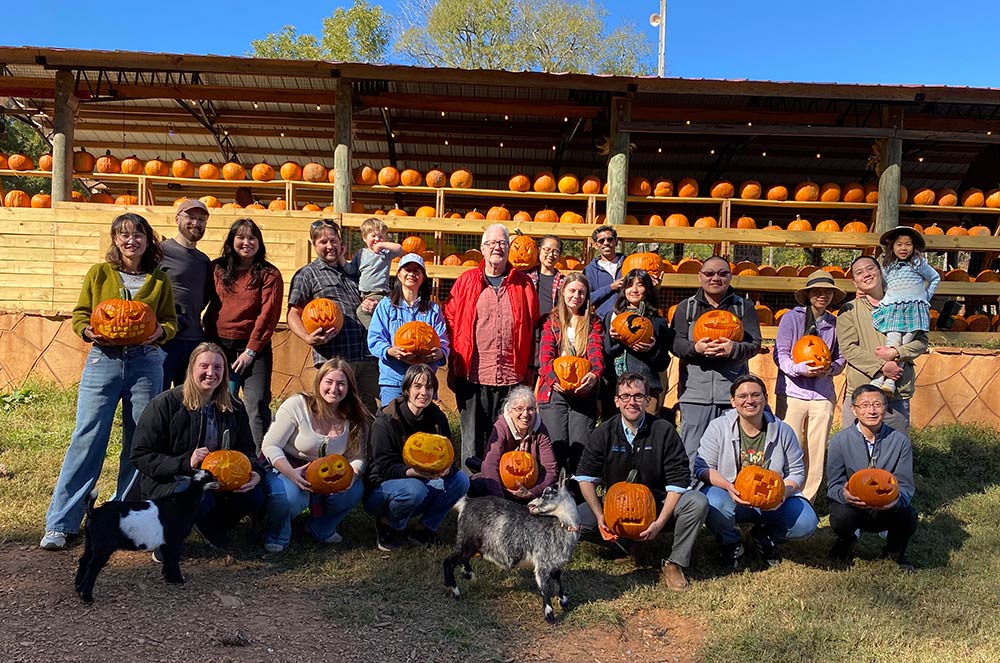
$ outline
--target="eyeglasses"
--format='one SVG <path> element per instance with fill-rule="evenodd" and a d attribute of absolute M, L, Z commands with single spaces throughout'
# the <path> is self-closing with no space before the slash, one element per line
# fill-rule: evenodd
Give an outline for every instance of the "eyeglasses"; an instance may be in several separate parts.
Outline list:
<path fill-rule="evenodd" d="M 339 224 L 332 220 L 328 219 L 319 219 L 319 220 L 312 222 L 310 226 L 311 231 L 315 231 L 319 229 L 324 227 L 329 228 L 336 230 L 338 234 L 341 232 L 341 228 Z"/>
<path fill-rule="evenodd" d="M 514 407 L 511 407 L 510 410 L 513 413 L 518 415 L 526 413 L 533 413 L 537 411 L 537 407 L 531 406 L 518 406 Z"/>
<path fill-rule="evenodd" d="M 509 241 L 505 240 L 487 240 L 482 242 L 482 246 L 488 249 L 492 249 L 495 247 L 505 249 L 509 247 Z"/>
<path fill-rule="evenodd" d="M 708 271 L 701 271 L 698 273 L 706 278 L 712 278 L 718 276 L 721 278 L 727 278 L 733 273 L 729 270 L 710 270 Z"/>
<path fill-rule="evenodd" d="M 557 248 L 543 247 L 539 249 L 539 254 L 552 255 L 559 255 L 561 252 L 561 250 Z"/>
<path fill-rule="evenodd" d="M 628 394 L 617 394 L 616 398 L 624 403 L 631 402 L 635 402 L 639 403 L 645 400 L 649 397 L 647 393 L 632 393 Z"/>
<path fill-rule="evenodd" d="M 743 394 L 736 394 L 733 398 L 738 402 L 744 402 L 751 401 L 755 402 L 764 400 L 764 394 L 761 392 L 755 392 L 757 393 Z"/>
<path fill-rule="evenodd" d="M 192 214 L 186 211 L 178 213 L 178 216 L 182 216 L 197 222 L 206 223 L 208 219 L 208 215 L 203 213 L 201 214 Z"/>
<path fill-rule="evenodd" d="M 868 410 L 877 411 L 884 410 L 886 406 L 883 402 L 874 401 L 872 402 L 864 402 L 856 403 L 852 404 L 852 407 L 859 410 Z"/>
<path fill-rule="evenodd" d="M 605 236 L 603 237 L 599 237 L 594 240 L 596 244 L 609 244 L 617 242 L 617 238 L 612 236 Z"/>

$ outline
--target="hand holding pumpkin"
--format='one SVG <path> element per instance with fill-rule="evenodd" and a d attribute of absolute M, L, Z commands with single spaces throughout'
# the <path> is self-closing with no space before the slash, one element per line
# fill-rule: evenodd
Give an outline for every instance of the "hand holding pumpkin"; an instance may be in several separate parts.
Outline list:
<path fill-rule="evenodd" d="M 105 337 L 97 332 L 91 325 L 87 325 L 83 330 L 83 336 L 87 339 L 95 343 L 100 344 L 105 344 Z"/>
<path fill-rule="evenodd" d="M 851 506 L 859 508 L 870 508 L 866 504 L 857 497 L 850 492 L 846 485 L 845 485 L 843 489 L 843 496 L 846 502 Z M 895 506 L 895 501 L 892 505 Z"/>
<path fill-rule="evenodd" d="M 251 471 L 249 480 L 242 486 L 232 491 L 235 493 L 243 493 L 248 492 L 257 486 L 261 479 L 260 475 L 255 471 Z"/>
<path fill-rule="evenodd" d="M 739 505 L 746 506 L 752 506 L 749 502 L 741 498 L 739 492 L 731 482 L 725 488 L 735 503 Z"/>
<path fill-rule="evenodd" d="M 165 335 L 165 331 L 161 325 L 157 323 L 156 327 L 151 336 L 147 340 L 143 342 L 143 345 L 153 344 L 162 337 Z"/>
<path fill-rule="evenodd" d="M 599 379 L 596 373 L 592 372 L 588 372 L 582 378 L 578 387 L 574 391 L 575 394 L 582 396 L 588 395 L 598 383 Z"/>
<path fill-rule="evenodd" d="M 191 469 L 196 469 L 200 467 L 202 462 L 209 452 L 208 447 L 197 447 L 192 453 L 189 461 Z"/>

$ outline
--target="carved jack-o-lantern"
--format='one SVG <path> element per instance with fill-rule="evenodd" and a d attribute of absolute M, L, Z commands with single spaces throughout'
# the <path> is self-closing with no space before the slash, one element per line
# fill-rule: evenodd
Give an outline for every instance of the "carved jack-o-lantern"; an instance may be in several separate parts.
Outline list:
<path fill-rule="evenodd" d="M 635 539 L 652 524 L 656 517 L 656 505 L 655 500 L 649 488 L 642 484 L 623 481 L 614 484 L 608 489 L 604 499 L 604 513 L 606 524 L 613 534 L 631 539 Z"/>
<path fill-rule="evenodd" d="M 313 493 L 320 494 L 329 494 L 341 492 L 351 486 L 354 475 L 353 468 L 345 457 L 339 454 L 329 454 L 312 461 L 306 466 L 305 477 L 310 484 Z"/>
<path fill-rule="evenodd" d="M 393 337 L 393 344 L 407 352 L 419 355 L 426 355 L 440 347 L 440 337 L 430 324 L 422 321 L 411 321 L 400 326 L 396 331 Z"/>
<path fill-rule="evenodd" d="M 307 333 L 311 334 L 318 329 L 335 329 L 339 331 L 343 325 L 343 313 L 339 305 L 332 300 L 325 298 L 317 298 L 306 304 L 301 313 L 302 322 Z"/>
<path fill-rule="evenodd" d="M 696 341 L 707 337 L 712 340 L 727 338 L 737 342 L 743 339 L 744 331 L 741 321 L 736 315 L 729 311 L 718 309 L 705 312 L 696 320 L 693 330 L 693 337 Z"/>
<path fill-rule="evenodd" d="M 660 282 L 662 275 L 662 259 L 658 253 L 646 252 L 632 254 L 626 257 L 622 265 L 622 274 L 626 275 L 634 269 L 644 270 L 649 274 L 653 281 L 654 285 Z"/>
<path fill-rule="evenodd" d="M 206 455 L 201 464 L 201 469 L 211 472 L 216 481 L 220 483 L 222 491 L 233 491 L 245 485 L 250 479 L 252 469 L 249 459 L 241 452 L 225 448 L 213 451 Z"/>
<path fill-rule="evenodd" d="M 139 345 L 149 339 L 155 331 L 157 322 L 154 312 L 148 305 L 140 301 L 117 299 L 109 299 L 100 303 L 91 314 L 90 323 L 93 330 L 104 338 L 102 342 L 113 345 Z"/>
<path fill-rule="evenodd" d="M 831 351 L 823 339 L 815 335 L 805 335 L 795 342 L 792 348 L 791 355 L 794 362 L 798 363 L 809 362 L 816 368 L 824 370 L 830 367 L 832 363 Z"/>
<path fill-rule="evenodd" d="M 508 259 L 511 264 L 518 270 L 527 271 L 533 269 L 538 265 L 539 251 L 534 239 L 526 235 L 518 233 L 511 238 Z"/>
<path fill-rule="evenodd" d="M 531 454 L 518 450 L 514 450 L 505 453 L 501 456 L 499 466 L 500 477 L 503 484 L 508 490 L 515 490 L 520 487 L 529 489 L 536 484 L 538 476 L 537 466 Z"/>
<path fill-rule="evenodd" d="M 630 311 L 624 311 L 613 318 L 611 326 L 624 343 L 630 347 L 634 347 L 639 344 L 650 342 L 653 338 L 653 325 L 650 319 Z"/>
<path fill-rule="evenodd" d="M 887 470 L 876 468 L 865 468 L 854 473 L 849 479 L 847 485 L 848 491 L 868 506 L 873 507 L 880 507 L 888 505 L 897 499 L 899 495 L 899 483 L 893 474 Z"/>
<path fill-rule="evenodd" d="M 445 471 L 451 466 L 454 460 L 454 449 L 450 439 L 444 436 L 435 434 L 418 432 L 410 436 L 404 444 L 402 452 L 403 459 L 406 464 L 420 471 L 437 474 Z"/>
<path fill-rule="evenodd" d="M 784 482 L 780 474 L 767 468 L 755 465 L 745 465 L 737 475 L 734 486 L 742 499 L 754 507 L 766 510 L 775 508 L 781 504 L 784 499 Z"/>
<path fill-rule="evenodd" d="M 579 386 L 585 375 L 591 371 L 591 364 L 586 358 L 568 355 L 559 357 L 552 361 L 553 370 L 562 389 L 568 392 L 575 391 Z"/>

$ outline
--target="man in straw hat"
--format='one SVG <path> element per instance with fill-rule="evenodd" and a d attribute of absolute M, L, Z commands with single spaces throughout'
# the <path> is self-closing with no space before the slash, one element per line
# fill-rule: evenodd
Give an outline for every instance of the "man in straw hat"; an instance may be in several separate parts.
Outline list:
<path fill-rule="evenodd" d="M 828 272 L 820 270 L 810 275 L 804 287 L 796 291 L 794 296 L 799 305 L 780 318 L 773 356 L 779 370 L 775 387 L 777 416 L 791 427 L 803 448 L 807 479 L 801 492 L 810 502 L 814 500 L 822 480 L 826 445 L 831 429 L 836 400 L 833 378 L 844 370 L 846 362 L 837 343 L 836 319 L 829 311 L 842 303 L 846 295 Z M 818 337 L 822 342 L 802 341 L 799 354 L 792 351 L 804 336 Z M 808 355 L 807 360 L 798 355 L 803 352 Z"/>

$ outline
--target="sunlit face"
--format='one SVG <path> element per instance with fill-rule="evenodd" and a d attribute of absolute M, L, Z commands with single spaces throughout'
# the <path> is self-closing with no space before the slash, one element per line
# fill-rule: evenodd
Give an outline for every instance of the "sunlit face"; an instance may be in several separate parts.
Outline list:
<path fill-rule="evenodd" d="M 385 232 L 380 229 L 366 233 L 363 238 L 363 239 L 368 249 L 374 251 L 374 246 L 380 242 L 384 242 L 386 238 L 385 236 Z"/>
<path fill-rule="evenodd" d="M 743 382 L 736 390 L 734 394 L 731 398 L 731 403 L 741 417 L 749 419 L 753 418 L 762 413 L 766 403 L 766 395 L 762 388 L 756 382 Z"/>
<path fill-rule="evenodd" d="M 148 244 L 148 239 L 146 234 L 132 224 L 124 224 L 115 236 L 113 241 L 124 259 L 131 262 L 138 262 L 146 249 Z"/>
<path fill-rule="evenodd" d="M 330 263 L 334 263 L 338 260 L 341 250 L 341 243 L 339 235 L 335 230 L 324 227 L 313 241 L 314 248 L 318 257 L 325 262 Z"/>
<path fill-rule="evenodd" d="M 615 259 L 618 240 L 616 236 L 611 231 L 603 231 L 593 240 L 598 248 L 601 257 L 607 261 L 611 261 Z"/>
<path fill-rule="evenodd" d="M 852 279 L 858 290 L 864 294 L 868 294 L 878 289 L 881 284 L 881 272 L 880 268 L 875 260 L 866 258 L 855 263 L 851 271 Z"/>
<path fill-rule="evenodd" d="M 561 254 L 558 243 L 552 239 L 544 239 L 539 249 L 539 262 L 548 270 L 553 270 Z"/>
<path fill-rule="evenodd" d="M 222 382 L 225 372 L 225 357 L 217 352 L 204 351 L 197 356 L 193 365 L 191 378 L 198 389 L 205 395 L 210 395 Z"/>
<path fill-rule="evenodd" d="M 397 273 L 397 277 L 403 286 L 409 289 L 414 290 L 418 289 L 422 284 L 426 277 L 423 269 L 417 263 L 410 263 L 400 268 Z"/>
<path fill-rule="evenodd" d="M 649 398 L 647 391 L 643 389 L 643 384 L 640 382 L 634 382 L 629 384 L 619 384 L 615 396 L 616 403 L 623 418 L 628 422 L 632 424 L 638 423 L 644 415 L 647 402 Z"/>
<path fill-rule="evenodd" d="M 349 381 L 344 371 L 335 368 L 324 375 L 319 384 L 319 396 L 328 404 L 332 406 L 336 406 L 340 404 L 349 392 Z"/>
<path fill-rule="evenodd" d="M 581 281 L 573 281 L 564 286 L 563 295 L 565 303 L 570 310 L 577 314 L 581 314 L 585 305 L 589 298 L 588 288 Z"/>
<path fill-rule="evenodd" d="M 208 213 L 198 208 L 193 208 L 176 214 L 176 221 L 179 233 L 187 240 L 192 243 L 196 243 L 203 237 L 207 226 Z"/>
<path fill-rule="evenodd" d="M 500 270 L 506 262 L 509 250 L 509 241 L 502 230 L 498 228 L 494 228 L 487 231 L 484 235 L 482 241 L 481 248 L 485 261 L 495 269 Z"/>
<path fill-rule="evenodd" d="M 912 238 L 906 235 L 901 235 L 893 242 L 893 253 L 896 258 L 904 261 L 910 259 L 914 253 L 914 247 Z"/>
<path fill-rule="evenodd" d="M 528 402 L 521 400 L 508 407 L 507 411 L 518 433 L 523 435 L 530 431 L 534 424 L 534 420 L 537 413 L 537 407 L 534 402 Z"/>
<path fill-rule="evenodd" d="M 635 279 L 625 287 L 624 293 L 628 304 L 633 307 L 638 307 L 641 302 L 645 300 L 646 294 L 646 288 L 640 279 Z"/>
<path fill-rule="evenodd" d="M 421 411 L 432 403 L 434 398 L 434 388 L 426 377 L 422 375 L 416 378 L 411 385 L 406 395 L 408 404 L 417 411 Z"/>
<path fill-rule="evenodd" d="M 808 293 L 808 297 L 811 307 L 817 310 L 825 311 L 833 300 L 835 290 L 831 288 L 814 287 L 809 289 Z"/>
<path fill-rule="evenodd" d="M 233 240 L 233 248 L 238 256 L 245 262 L 250 262 L 259 250 L 259 241 L 248 226 L 243 226 L 237 232 Z"/>
<path fill-rule="evenodd" d="M 711 296 L 716 297 L 723 295 L 728 289 L 732 277 L 731 266 L 727 261 L 719 258 L 711 258 L 703 264 L 699 273 L 699 281 L 702 288 L 705 293 Z"/>
<path fill-rule="evenodd" d="M 871 429 L 879 427 L 884 417 L 886 405 L 886 400 L 884 395 L 880 392 L 864 392 L 857 397 L 852 403 L 851 408 L 856 418 L 865 426 Z"/>

